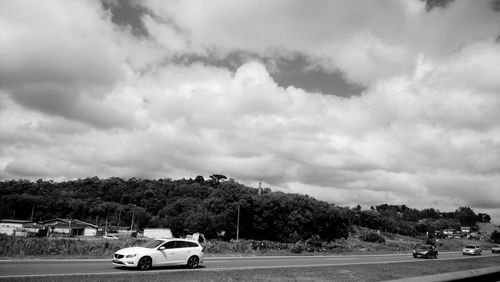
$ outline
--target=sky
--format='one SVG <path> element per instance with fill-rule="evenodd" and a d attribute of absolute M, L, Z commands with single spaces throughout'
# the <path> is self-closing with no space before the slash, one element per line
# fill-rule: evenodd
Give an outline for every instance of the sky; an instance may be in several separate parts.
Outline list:
<path fill-rule="evenodd" d="M 383 203 L 452 211 L 463 205 L 490 215 L 495 223 L 500 224 L 500 0 L 459 1 L 388 0 L 384 1 L 214 0 L 77 1 L 73 0 L 2 0 L 0 6 L 0 180 L 18 179 L 63 181 L 94 176 L 151 179 L 170 178 L 175 179 L 222 174 L 250 187 L 257 187 L 259 180 L 274 191 L 305 194 L 341 206 L 361 205 L 364 210 Z"/>

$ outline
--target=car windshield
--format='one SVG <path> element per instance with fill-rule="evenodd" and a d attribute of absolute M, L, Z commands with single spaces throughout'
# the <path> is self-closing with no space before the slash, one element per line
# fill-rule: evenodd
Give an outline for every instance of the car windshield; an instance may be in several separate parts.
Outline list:
<path fill-rule="evenodd" d="M 477 247 L 473 245 L 469 245 L 464 248 L 473 249 Z"/>
<path fill-rule="evenodd" d="M 426 250 L 432 249 L 432 246 L 428 245 L 422 245 L 418 247 L 418 249 L 425 250 Z"/>
<path fill-rule="evenodd" d="M 161 244 L 165 242 L 161 240 L 152 240 L 154 241 L 150 241 L 142 245 L 141 246 L 141 247 L 154 249 L 155 248 L 159 246 Z"/>

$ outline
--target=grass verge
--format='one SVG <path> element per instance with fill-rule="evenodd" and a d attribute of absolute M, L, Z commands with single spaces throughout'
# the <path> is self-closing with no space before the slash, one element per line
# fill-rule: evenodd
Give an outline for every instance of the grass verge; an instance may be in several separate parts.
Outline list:
<path fill-rule="evenodd" d="M 222 270 L 203 268 L 193 271 L 176 271 L 175 267 L 171 271 L 167 270 L 160 273 L 153 272 L 125 271 L 121 274 L 64 276 L 9 278 L 8 281 L 69 281 L 73 282 L 88 281 L 205 281 L 300 281 L 381 281 L 445 273 L 496 266 L 500 265 L 500 256 L 492 256 L 472 259 L 438 260 L 424 260 L 417 262 L 382 264 L 307 267 L 287 268 L 257 269 L 233 270 Z"/>

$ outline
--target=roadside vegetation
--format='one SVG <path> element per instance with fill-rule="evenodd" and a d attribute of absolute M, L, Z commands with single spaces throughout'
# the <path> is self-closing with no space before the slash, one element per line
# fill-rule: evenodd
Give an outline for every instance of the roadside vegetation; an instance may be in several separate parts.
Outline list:
<path fill-rule="evenodd" d="M 317 237 L 294 243 L 285 243 L 261 240 L 252 240 L 246 239 L 225 241 L 221 240 L 206 240 L 205 249 L 206 256 L 227 256 L 306 255 L 372 254 L 379 253 L 410 253 L 416 246 L 425 242 L 424 238 L 417 238 L 387 233 L 378 234 L 371 230 L 364 228 L 355 228 L 356 232 L 347 239 L 342 238 L 331 242 L 326 242 Z M 34 237 L 19 237 L 0 235 L 0 258 L 18 259 L 41 258 L 111 258 L 114 252 L 122 248 L 140 245 L 148 240 L 142 238 L 121 238 L 117 240 L 106 240 L 99 238 L 90 239 Z M 463 239 L 437 239 L 436 245 L 440 251 L 459 251 L 467 244 L 477 244 L 484 250 L 488 250 L 494 245 L 494 241 L 483 241 Z"/>

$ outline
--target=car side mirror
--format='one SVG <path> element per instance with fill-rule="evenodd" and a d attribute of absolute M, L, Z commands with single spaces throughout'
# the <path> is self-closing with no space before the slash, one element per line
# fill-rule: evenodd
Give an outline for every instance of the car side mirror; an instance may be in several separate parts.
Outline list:
<path fill-rule="evenodd" d="M 161 251 L 164 250 L 165 250 L 165 246 L 162 246 L 157 249 Z"/>

